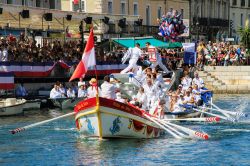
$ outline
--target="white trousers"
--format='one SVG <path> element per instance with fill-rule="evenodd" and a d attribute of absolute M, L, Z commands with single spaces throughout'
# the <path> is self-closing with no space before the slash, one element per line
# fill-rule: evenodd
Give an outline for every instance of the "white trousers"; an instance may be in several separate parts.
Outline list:
<path fill-rule="evenodd" d="M 158 64 L 163 71 L 164 69 L 164 72 L 169 73 L 169 71 L 166 67 L 162 62 L 161 60 L 157 60 L 157 61 L 152 63 L 150 67 L 153 68 L 155 68 Z"/>
<path fill-rule="evenodd" d="M 139 59 L 131 59 L 130 58 L 129 65 L 119 73 L 124 74 L 130 71 L 131 69 L 136 68 L 137 68 L 137 64 L 136 64 L 138 60 Z"/>

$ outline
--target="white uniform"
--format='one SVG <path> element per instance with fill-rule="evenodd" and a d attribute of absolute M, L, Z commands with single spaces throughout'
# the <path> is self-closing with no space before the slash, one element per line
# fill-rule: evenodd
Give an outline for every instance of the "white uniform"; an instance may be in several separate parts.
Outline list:
<path fill-rule="evenodd" d="M 141 57 L 142 53 L 141 49 L 137 47 L 135 47 L 131 49 L 131 53 L 130 57 L 129 64 L 125 69 L 120 72 L 122 74 L 129 72 L 132 68 L 136 68 L 137 66 L 136 64 L 139 58 Z"/>
<path fill-rule="evenodd" d="M 72 90 L 67 90 L 67 97 L 70 98 L 75 98 L 76 96 L 74 91 Z"/>
<path fill-rule="evenodd" d="M 61 98 L 62 96 L 59 90 L 56 90 L 54 87 L 50 92 L 50 98 L 54 99 L 57 98 Z"/>
<path fill-rule="evenodd" d="M 193 85 L 197 84 L 199 89 L 200 87 L 201 89 L 201 85 L 205 83 L 204 82 L 203 79 L 199 77 L 197 78 L 195 77 L 194 79 L 193 77 L 192 84 Z"/>
<path fill-rule="evenodd" d="M 97 91 L 95 87 L 94 86 L 90 86 L 89 88 L 88 86 L 87 93 L 88 98 L 91 98 L 96 97 Z M 101 91 L 99 87 L 98 88 L 98 93 L 100 97 L 101 95 Z"/>
<path fill-rule="evenodd" d="M 87 91 L 85 90 L 79 89 L 78 92 L 78 97 L 87 97 Z"/>
<path fill-rule="evenodd" d="M 141 104 L 142 104 L 142 109 L 145 110 L 147 109 L 147 105 L 148 101 L 147 103 L 147 97 L 145 93 L 142 93 L 138 92 L 136 96 L 137 101 Z"/>
<path fill-rule="evenodd" d="M 147 97 L 147 104 L 148 108 L 150 108 L 154 105 L 156 100 L 157 100 L 156 91 L 155 87 L 153 85 L 149 86 L 150 85 L 146 84 L 144 85 L 143 86 L 143 87 Z"/>
<path fill-rule="evenodd" d="M 108 98 L 110 99 L 114 99 L 116 98 L 116 94 L 115 93 L 116 89 L 115 85 L 112 84 L 106 81 L 104 81 L 104 82 L 101 86 L 101 93 L 102 97 Z"/>
<path fill-rule="evenodd" d="M 8 50 L 6 49 L 5 48 L 2 52 L 2 57 L 1 61 L 8 61 Z"/>
<path fill-rule="evenodd" d="M 182 81 L 181 82 L 182 86 L 183 84 L 183 90 L 186 90 L 191 86 L 192 80 L 190 77 L 184 77 Z"/>
<path fill-rule="evenodd" d="M 150 67 L 153 68 L 155 68 L 158 64 L 162 70 L 167 73 L 169 73 L 169 71 L 166 67 L 162 62 L 161 54 L 157 52 L 156 53 L 156 60 L 154 63 L 153 61 Z M 149 46 L 149 48 L 156 48 L 153 46 Z"/>

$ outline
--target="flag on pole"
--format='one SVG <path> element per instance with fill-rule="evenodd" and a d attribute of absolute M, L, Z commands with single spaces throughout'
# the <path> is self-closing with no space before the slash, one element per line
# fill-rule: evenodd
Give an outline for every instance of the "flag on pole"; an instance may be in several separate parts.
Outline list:
<path fill-rule="evenodd" d="M 79 4 L 79 0 L 75 0 L 73 1 L 74 5 L 75 5 Z"/>
<path fill-rule="evenodd" d="M 81 60 L 77 66 L 74 72 L 69 81 L 71 81 L 77 78 L 79 78 L 84 77 L 87 72 L 88 68 L 91 67 L 95 66 L 96 64 L 95 52 L 94 47 L 94 39 L 93 28 L 91 28 L 89 37 Z"/>

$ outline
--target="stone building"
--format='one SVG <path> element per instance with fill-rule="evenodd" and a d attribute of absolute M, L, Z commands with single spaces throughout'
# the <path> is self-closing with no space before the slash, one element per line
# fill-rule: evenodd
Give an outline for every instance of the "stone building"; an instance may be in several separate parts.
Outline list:
<path fill-rule="evenodd" d="M 237 33 L 238 28 L 241 27 L 250 26 L 250 0 L 230 0 L 230 7 L 231 5 L 230 12 L 230 20 L 232 21 L 231 28 L 232 31 L 231 32 L 232 37 L 234 37 L 237 44 L 239 40 L 239 37 Z"/>
<path fill-rule="evenodd" d="M 229 31 L 229 17 L 230 7 L 229 0 L 191 0 L 190 3 L 190 11 L 191 18 L 190 16 L 191 33 L 193 37 L 193 39 L 198 39 L 211 40 L 213 41 L 218 40 L 222 40 L 227 37 L 228 37 Z"/>

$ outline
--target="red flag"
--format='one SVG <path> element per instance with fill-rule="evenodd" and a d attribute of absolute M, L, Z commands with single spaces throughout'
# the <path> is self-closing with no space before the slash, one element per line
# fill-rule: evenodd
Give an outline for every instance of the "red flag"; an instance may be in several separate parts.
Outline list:
<path fill-rule="evenodd" d="M 72 81 L 74 79 L 84 77 L 87 72 L 89 66 L 90 67 L 95 66 L 96 64 L 95 52 L 94 47 L 94 39 L 93 28 L 91 28 L 89 37 L 83 54 L 82 59 L 77 66 L 74 72 L 69 81 Z"/>
<path fill-rule="evenodd" d="M 75 5 L 79 4 L 79 0 L 74 0 L 73 4 L 74 2 L 74 6 Z"/>

